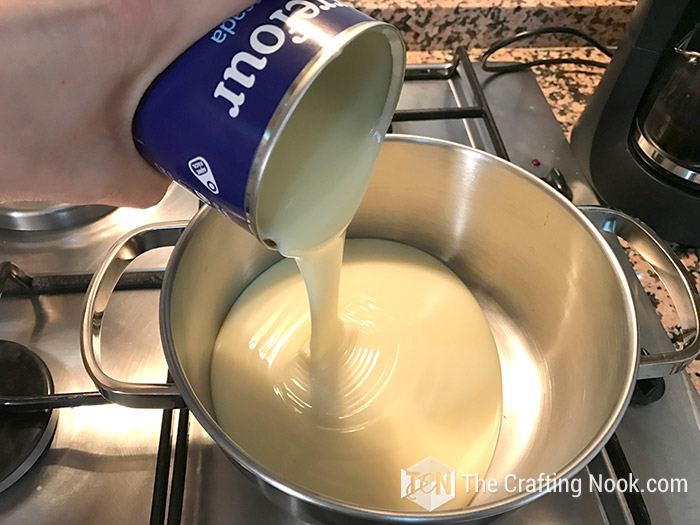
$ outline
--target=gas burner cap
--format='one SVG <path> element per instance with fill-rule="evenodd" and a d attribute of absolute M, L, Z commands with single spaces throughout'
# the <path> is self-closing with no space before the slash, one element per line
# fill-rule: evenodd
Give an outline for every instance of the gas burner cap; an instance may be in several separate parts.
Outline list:
<path fill-rule="evenodd" d="M 44 411 L 20 413 L 0 412 L 0 492 L 4 491 L 22 477 L 34 464 L 51 442 L 56 427 L 57 411 Z M 53 394 L 53 382 L 48 368 L 41 358 L 24 346 L 10 341 L 0 340 L 0 396 L 24 396 Z"/>

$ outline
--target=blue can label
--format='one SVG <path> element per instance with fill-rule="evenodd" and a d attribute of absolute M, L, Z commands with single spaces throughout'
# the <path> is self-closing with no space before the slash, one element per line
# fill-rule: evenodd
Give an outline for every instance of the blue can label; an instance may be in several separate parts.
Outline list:
<path fill-rule="evenodd" d="M 334 0 L 263 0 L 226 20 L 189 48 L 154 81 L 144 96 L 135 115 L 133 129 L 135 143 L 141 154 L 159 170 L 241 224 L 248 227 L 245 208 L 246 190 L 252 163 L 273 114 L 304 68 L 315 58 L 330 39 L 354 25 L 372 20 L 366 15 Z"/>

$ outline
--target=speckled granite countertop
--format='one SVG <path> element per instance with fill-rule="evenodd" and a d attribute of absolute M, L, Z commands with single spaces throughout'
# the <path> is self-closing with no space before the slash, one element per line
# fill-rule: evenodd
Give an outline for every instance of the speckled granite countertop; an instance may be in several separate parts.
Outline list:
<path fill-rule="evenodd" d="M 564 132 L 568 138 L 574 125 L 602 76 L 602 69 L 568 65 L 559 65 L 548 67 L 534 67 L 533 71 L 541 88 Z M 679 324 L 678 316 L 673 302 L 651 267 L 637 255 L 628 251 L 628 255 L 667 332 L 678 349 L 680 345 L 682 328 Z M 494 60 L 511 61 L 522 61 L 540 58 L 556 58 L 564 56 L 571 56 L 606 61 L 605 55 L 592 48 L 549 47 L 547 48 L 524 48 L 504 49 L 493 57 Z M 677 246 L 672 246 L 695 279 L 696 285 L 700 290 L 700 249 Z M 453 53 L 442 51 L 422 52 L 410 51 L 408 55 L 408 63 L 437 63 L 450 61 Z M 700 394 L 700 360 L 696 359 L 687 369 L 696 388 Z M 469 53 L 473 60 L 477 60 L 481 55 L 481 49 L 472 49 Z"/>
<path fill-rule="evenodd" d="M 421 0 L 345 0 L 375 18 L 391 23 L 401 30 L 409 50 L 453 49 L 460 45 L 485 48 L 494 42 L 519 32 L 547 26 L 567 26 L 585 31 L 604 43 L 614 45 L 620 38 L 636 4 L 635 0 Z M 545 46 L 560 45 L 561 37 L 540 37 L 536 44 L 525 42 L 524 46 Z"/>

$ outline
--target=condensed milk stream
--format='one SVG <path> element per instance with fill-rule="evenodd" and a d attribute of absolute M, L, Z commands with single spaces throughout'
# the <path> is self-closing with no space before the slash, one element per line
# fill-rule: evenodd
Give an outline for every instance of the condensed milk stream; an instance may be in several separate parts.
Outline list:
<path fill-rule="evenodd" d="M 345 229 L 355 213 L 369 181 L 384 131 L 375 125 L 383 109 L 392 71 L 388 54 L 373 53 L 374 46 L 382 44 L 380 36 L 355 42 L 350 53 L 365 57 L 363 75 L 347 74 L 348 61 L 342 57 L 329 64 L 299 103 L 268 160 L 256 212 L 259 229 L 266 241 L 288 257 L 261 274 L 238 298 L 222 326 L 214 349 L 211 371 L 212 397 L 218 423 L 245 452 L 278 477 L 307 489 L 350 504 L 392 511 L 421 510 L 401 488 L 401 472 L 429 455 L 462 473 L 485 475 L 494 450 L 501 419 L 501 379 L 497 351 L 487 323 L 475 299 L 461 281 L 439 261 L 415 249 L 389 241 L 369 239 L 345 241 Z M 465 507 L 474 495 L 458 484 L 456 498 L 440 509 Z M 317 144 L 317 154 L 300 154 L 297 145 L 300 136 Z"/>
<path fill-rule="evenodd" d="M 336 0 L 265 0 L 232 16 L 194 43 L 157 77 L 141 99 L 133 121 L 134 141 L 142 156 L 162 173 L 171 178 L 287 258 L 259 275 L 236 300 L 220 330 L 211 361 L 211 391 L 217 422 L 240 448 L 275 478 L 348 504 L 386 510 L 422 510 L 415 504 L 415 485 L 402 487 L 402 471 L 430 456 L 461 473 L 484 475 L 493 452 L 501 419 L 501 380 L 497 352 L 487 324 L 474 298 L 460 280 L 438 260 L 413 248 L 382 240 L 345 240 L 345 232 L 362 199 L 399 97 L 405 69 L 405 46 L 398 30 Z M 440 509 L 464 507 L 472 497 L 461 484 L 453 501 Z"/>
<path fill-rule="evenodd" d="M 271 267 L 253 282 L 237 300 L 223 324 L 214 349 L 211 373 L 212 398 L 218 423 L 245 452 L 277 476 L 325 496 L 352 504 L 387 510 L 420 511 L 419 507 L 401 493 L 401 472 L 430 455 L 458 472 L 456 497 L 440 509 L 463 508 L 474 495 L 467 492 L 460 474 L 477 473 L 483 478 L 493 453 L 501 420 L 501 392 L 500 367 L 492 335 L 477 302 L 460 280 L 440 262 L 419 250 L 397 243 L 375 239 L 349 239 L 346 243 L 339 290 L 340 319 L 345 331 L 334 347 L 321 348 L 319 357 L 309 345 L 311 326 L 304 282 L 293 260 L 286 259 Z"/>

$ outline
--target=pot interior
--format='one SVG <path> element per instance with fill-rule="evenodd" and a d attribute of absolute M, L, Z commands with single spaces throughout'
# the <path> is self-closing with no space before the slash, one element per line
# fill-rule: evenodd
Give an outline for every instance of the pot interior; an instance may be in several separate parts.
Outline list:
<path fill-rule="evenodd" d="M 482 306 L 496 341 L 502 368 L 504 410 L 500 436 L 488 477 L 498 479 L 499 492 L 479 494 L 466 513 L 474 513 L 499 505 L 524 503 L 530 497 L 505 491 L 504 479 L 509 474 L 523 480 L 545 474 L 571 475 L 596 453 L 615 427 L 629 398 L 637 363 L 636 326 L 630 296 L 620 270 L 607 246 L 587 220 L 547 186 L 515 166 L 480 152 L 444 142 L 391 135 L 384 143 L 367 193 L 347 236 L 389 239 L 411 245 L 439 258 L 463 280 Z M 201 212 L 183 236 L 170 261 L 163 302 L 163 337 L 170 369 L 193 412 L 229 455 L 246 464 L 246 458 L 215 424 L 209 381 L 210 353 L 221 323 L 237 297 L 253 279 L 281 258 L 213 209 Z"/>

